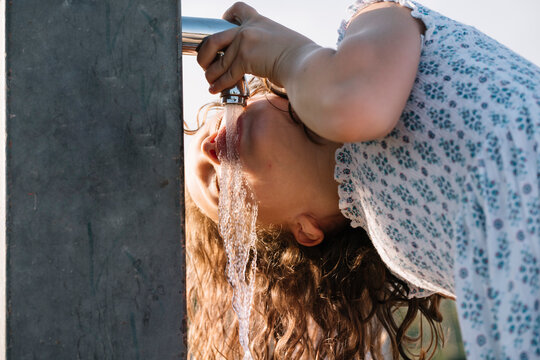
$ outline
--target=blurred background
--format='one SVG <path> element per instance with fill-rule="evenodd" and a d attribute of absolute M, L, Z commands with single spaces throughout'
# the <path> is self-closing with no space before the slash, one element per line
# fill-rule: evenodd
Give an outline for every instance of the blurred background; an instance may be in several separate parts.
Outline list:
<path fill-rule="evenodd" d="M 500 0 L 477 0 L 473 1 L 461 0 L 446 1 L 442 0 L 425 0 L 420 3 L 449 17 L 473 26 L 494 38 L 534 63 L 540 66 L 540 47 L 537 42 L 540 35 L 540 23 L 537 18 L 540 13 L 540 2 L 533 0 L 515 0 L 511 2 Z M 261 0 L 244 0 L 244 2 L 254 7 L 260 13 L 290 28 L 307 36 L 322 46 L 335 47 L 337 36 L 337 31 L 342 19 L 347 18 L 347 7 L 354 1 L 348 0 L 319 1 Z M 183 56 L 184 119 L 192 127 L 196 126 L 194 120 L 199 107 L 210 101 L 215 101 L 217 97 L 208 93 L 208 86 L 203 73 L 193 57 Z M 442 304 L 444 319 L 443 326 L 446 344 L 434 359 L 465 359 L 454 301 L 446 300 Z M 234 3 L 221 0 L 182 0 L 182 16 L 220 18 L 227 8 Z M 418 326 L 410 331 L 418 332 Z M 189 143 L 189 136 L 184 140 Z"/>

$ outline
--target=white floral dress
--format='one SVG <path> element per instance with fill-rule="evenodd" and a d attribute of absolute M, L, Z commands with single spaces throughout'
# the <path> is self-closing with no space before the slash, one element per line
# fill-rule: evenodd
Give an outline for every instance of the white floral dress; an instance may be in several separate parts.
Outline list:
<path fill-rule="evenodd" d="M 385 139 L 346 144 L 336 152 L 335 178 L 339 183 L 340 209 L 354 227 L 361 226 L 367 230 L 377 251 L 392 272 L 409 283 L 414 297 L 425 296 L 435 292 L 456 298 L 465 351 L 469 359 L 540 359 L 540 169 L 540 69 L 534 65 L 474 28 L 449 19 L 413 1 L 395 0 L 412 10 L 411 15 L 423 21 L 426 27 L 417 75 L 410 97 L 395 129 Z M 365 0 L 351 6 L 351 13 L 375 1 Z M 340 30 L 341 41 L 347 22 Z"/>

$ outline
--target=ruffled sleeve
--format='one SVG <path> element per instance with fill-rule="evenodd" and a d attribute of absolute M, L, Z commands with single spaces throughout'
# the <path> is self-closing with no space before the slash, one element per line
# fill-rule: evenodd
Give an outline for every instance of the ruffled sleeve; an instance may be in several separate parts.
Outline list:
<path fill-rule="evenodd" d="M 359 184 L 358 173 L 357 169 L 358 165 L 356 159 L 348 148 L 345 146 L 336 151 L 336 164 L 334 176 L 336 181 L 339 183 L 338 189 L 339 201 L 339 207 L 343 215 L 351 221 L 351 227 L 361 227 L 366 229 L 365 215 L 361 204 L 361 200 L 356 190 Z"/>
<path fill-rule="evenodd" d="M 368 177 L 376 175 L 370 173 L 366 168 L 362 166 L 362 160 L 359 156 L 358 145 L 354 143 L 347 143 L 336 151 L 335 156 L 336 163 L 334 177 L 338 183 L 339 207 L 344 217 L 350 220 L 352 227 L 360 227 L 366 230 L 379 254 L 382 253 L 377 241 L 373 242 L 373 235 L 366 219 L 362 196 L 362 192 L 357 189 L 364 189 L 364 193 L 371 190 L 364 187 L 363 181 L 374 181 Z M 399 278 L 407 282 L 409 289 L 409 298 L 418 298 L 430 296 L 436 291 L 430 291 L 416 285 L 405 277 L 399 270 L 399 266 L 389 266 L 390 270 Z M 384 262 L 389 265 L 388 261 Z"/>
<path fill-rule="evenodd" d="M 388 1 L 397 3 L 412 10 L 411 15 L 415 18 L 423 20 L 422 15 L 418 10 L 418 6 L 414 2 L 407 0 L 356 0 L 347 8 L 347 17 L 342 21 L 338 30 L 338 37 L 337 44 L 339 45 L 343 39 L 347 28 L 352 18 L 356 13 L 369 5 L 379 2 Z M 422 44 L 425 37 L 422 34 Z"/>

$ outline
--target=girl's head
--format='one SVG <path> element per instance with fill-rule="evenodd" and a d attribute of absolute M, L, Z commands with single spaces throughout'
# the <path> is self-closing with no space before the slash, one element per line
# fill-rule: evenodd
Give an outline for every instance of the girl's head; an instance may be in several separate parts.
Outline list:
<path fill-rule="evenodd" d="M 352 229 L 339 215 L 336 183 L 327 183 L 328 173 L 333 174 L 333 144 L 317 138 L 296 121 L 286 99 L 269 94 L 261 97 L 260 86 L 258 96 L 252 97 L 240 120 L 241 133 L 240 154 L 246 176 L 258 199 L 262 225 L 274 224 L 279 226 L 260 226 L 256 245 L 258 257 L 251 325 L 251 348 L 255 358 L 268 359 L 362 359 L 369 352 L 376 358 L 381 358 L 381 334 L 385 331 L 389 334 L 393 357 L 397 359 L 400 354 L 407 359 L 406 344 L 420 340 L 407 337 L 406 330 L 420 311 L 434 329 L 434 321 L 441 321 L 438 311 L 439 295 L 411 300 L 407 298 L 407 286 L 388 271 L 362 229 Z M 189 352 L 197 359 L 224 357 L 232 359 L 242 357 L 237 334 L 237 321 L 231 306 L 232 290 L 225 277 L 226 255 L 217 228 L 217 213 L 218 189 L 216 179 L 220 164 L 217 158 L 216 137 L 220 128 L 219 115 L 208 120 L 196 133 L 191 145 L 186 172 L 186 228 L 188 279 Z M 398 319 L 394 314 L 401 306 L 407 309 Z M 331 184 L 334 191 L 327 191 Z"/>
<path fill-rule="evenodd" d="M 288 100 L 263 90 L 260 81 L 255 89 L 256 95 L 249 99 L 247 106 L 238 119 L 236 125 L 239 136 L 237 147 L 244 174 L 258 202 L 259 225 L 278 225 L 292 232 L 302 245 L 315 245 L 322 241 L 324 232 L 332 227 L 342 219 L 338 206 L 337 186 L 333 178 L 334 161 L 333 156 L 338 145 L 319 138 L 314 141 L 315 135 L 307 132 L 304 127 L 291 116 Z M 195 203 L 210 218 L 217 222 L 219 190 L 217 178 L 220 172 L 219 152 L 224 150 L 224 131 L 223 110 L 209 117 L 195 133 L 188 150 L 186 165 L 186 185 Z"/>

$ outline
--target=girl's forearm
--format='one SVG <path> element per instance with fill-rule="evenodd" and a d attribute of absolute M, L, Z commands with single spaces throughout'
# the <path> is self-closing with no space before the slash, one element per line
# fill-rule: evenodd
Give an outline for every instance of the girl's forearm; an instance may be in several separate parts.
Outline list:
<path fill-rule="evenodd" d="M 379 117 L 383 115 L 383 111 L 378 111 L 373 107 L 378 102 L 372 98 L 369 85 L 373 79 L 366 75 L 369 71 L 369 65 L 367 59 L 371 50 L 365 48 L 363 57 L 349 60 L 343 58 L 344 54 L 329 48 L 324 48 L 312 43 L 304 46 L 288 56 L 284 61 L 286 63 L 280 80 L 287 91 L 293 108 L 303 122 L 313 131 L 323 137 L 336 142 L 344 142 L 368 140 L 382 136 L 388 129 L 373 122 L 383 123 Z"/>

